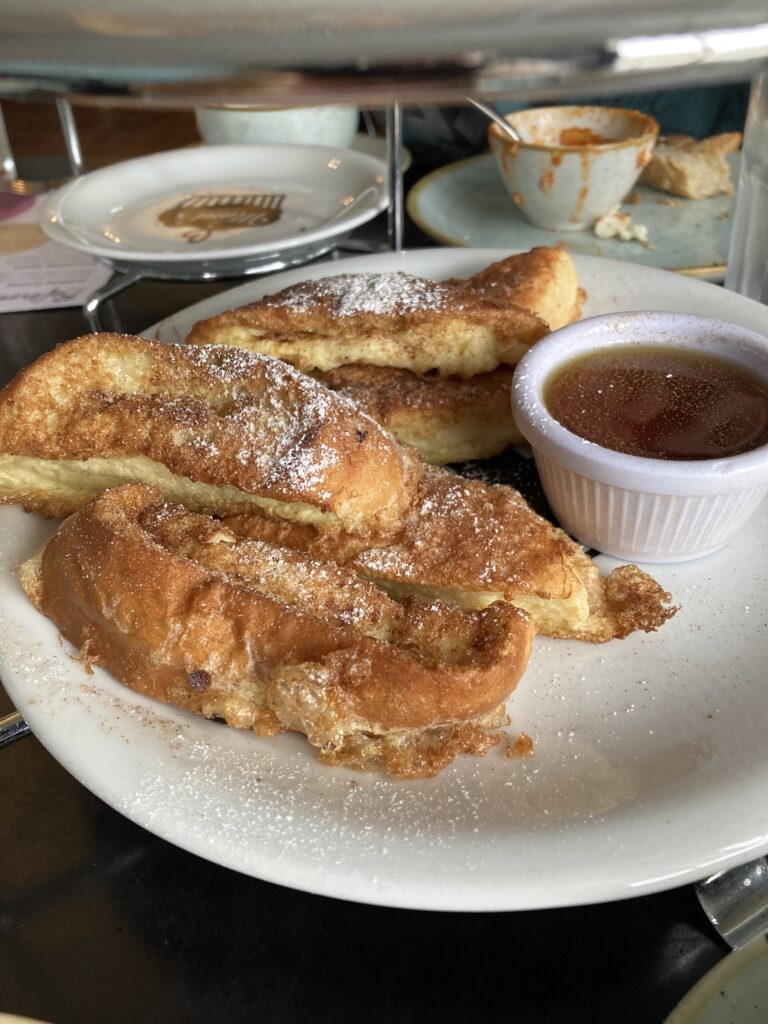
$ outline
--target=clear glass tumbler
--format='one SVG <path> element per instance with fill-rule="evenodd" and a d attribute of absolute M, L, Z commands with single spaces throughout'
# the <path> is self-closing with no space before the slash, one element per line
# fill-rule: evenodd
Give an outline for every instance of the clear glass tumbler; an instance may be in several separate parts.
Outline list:
<path fill-rule="evenodd" d="M 753 79 L 744 133 L 741 162 L 725 283 L 727 288 L 768 305 L 768 71 L 764 70 Z"/>

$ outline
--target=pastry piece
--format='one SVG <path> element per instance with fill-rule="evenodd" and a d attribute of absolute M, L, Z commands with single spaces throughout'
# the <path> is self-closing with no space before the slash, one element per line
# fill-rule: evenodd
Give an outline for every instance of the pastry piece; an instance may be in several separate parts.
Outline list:
<path fill-rule="evenodd" d="M 467 279 L 459 279 L 455 283 L 461 283 L 498 305 L 512 304 L 532 312 L 545 322 L 552 332 L 578 319 L 585 296 L 579 284 L 576 268 L 570 255 L 560 247 L 536 247 L 528 251 L 511 255 L 490 265 Z"/>
<path fill-rule="evenodd" d="M 396 529 L 415 495 L 420 465 L 372 420 L 347 401 L 282 362 L 237 349 L 166 345 L 115 334 L 96 334 L 63 344 L 21 372 L 0 394 L 0 502 L 17 502 L 50 516 L 63 516 L 82 506 L 92 496 L 120 483 L 137 480 L 158 486 L 166 496 L 201 512 L 225 513 L 257 507 L 266 513 L 311 523 L 322 529 L 342 529 L 363 535 Z"/>
<path fill-rule="evenodd" d="M 505 345 L 492 360 L 496 369 L 478 370 L 478 361 L 487 367 L 489 336 L 469 333 L 468 323 L 480 309 L 491 331 L 497 331 L 501 309 L 517 320 L 523 309 L 554 330 L 578 317 L 583 297 L 572 258 L 560 247 L 539 247 L 496 262 L 468 279 L 453 279 L 439 284 L 403 274 L 368 274 L 346 275 L 300 284 L 252 305 L 196 324 L 186 340 L 192 343 L 231 342 L 276 355 L 307 371 L 355 403 L 400 440 L 416 447 L 427 462 L 437 464 L 489 457 L 522 440 L 511 413 L 509 395 L 511 368 L 525 347 Z M 381 335 L 387 325 L 397 336 Z"/>
<path fill-rule="evenodd" d="M 709 137 L 698 141 L 688 135 L 670 135 L 660 140 L 655 147 L 649 164 L 644 170 L 639 181 L 662 191 L 692 199 L 703 199 L 723 193 L 729 195 L 734 192 L 730 166 L 726 157 L 740 148 L 742 136 L 740 132 L 729 132 Z"/>
<path fill-rule="evenodd" d="M 499 305 L 462 283 L 440 283 L 398 272 L 345 274 L 299 283 L 254 303 L 196 323 L 185 340 L 192 344 L 230 344 L 282 358 L 304 372 L 318 373 L 351 363 L 407 369 L 416 374 L 456 375 L 464 378 L 495 369 L 500 364 L 515 364 L 531 344 L 547 333 L 547 325 L 533 313 L 509 304 Z"/>
<path fill-rule="evenodd" d="M 407 370 L 352 364 L 331 370 L 320 377 L 324 384 L 353 402 L 402 442 L 414 446 L 426 462 L 436 465 L 474 459 L 488 458 L 523 440 L 512 415 L 510 396 L 513 368 L 505 366 L 467 379 L 452 377 L 425 379 Z"/>
<path fill-rule="evenodd" d="M 109 490 L 65 521 L 39 554 L 19 568 L 19 577 L 30 599 L 80 651 L 85 662 L 101 665 L 133 690 L 193 712 L 268 736 L 289 728 L 305 733 L 324 761 L 414 777 L 433 774 L 461 752 L 484 754 L 499 737 L 490 730 L 506 721 L 502 705 L 524 671 L 530 650 L 531 627 L 528 615 L 502 603 L 477 612 L 408 600 L 397 602 L 350 570 L 266 543 L 237 536 L 218 521 L 163 501 L 158 489 L 135 484 Z"/>
<path fill-rule="evenodd" d="M 511 413 L 510 390 L 513 368 L 507 365 L 467 379 L 453 376 L 423 378 L 406 369 L 354 364 L 339 367 L 317 376 L 328 386 L 352 400 L 400 440 L 416 447 L 427 463 L 436 464 L 488 458 L 523 440 Z M 538 247 L 497 262 L 465 280 L 457 279 L 449 283 L 468 287 L 495 304 L 522 307 L 536 314 L 553 330 L 579 318 L 583 295 L 572 258 L 561 248 Z"/>
<path fill-rule="evenodd" d="M 225 521 L 238 533 L 269 540 L 348 565 L 395 596 L 416 595 L 423 600 L 439 599 L 466 608 L 484 608 L 497 601 L 509 602 L 531 613 L 537 634 L 602 642 L 640 630 L 653 631 L 676 612 L 669 604 L 670 596 L 649 576 L 633 565 L 617 567 L 608 577 L 601 577 L 594 562 L 563 532 L 536 514 L 513 488 L 470 481 L 442 468 L 426 467 L 420 495 L 400 534 L 391 543 L 371 545 L 359 538 L 323 536 L 310 527 L 251 516 L 237 516 Z"/>

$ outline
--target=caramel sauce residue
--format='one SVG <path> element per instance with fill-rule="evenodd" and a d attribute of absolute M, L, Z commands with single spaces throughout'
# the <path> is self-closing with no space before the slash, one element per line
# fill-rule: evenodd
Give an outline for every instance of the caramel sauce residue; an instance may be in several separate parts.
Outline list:
<path fill-rule="evenodd" d="M 598 134 L 587 127 L 580 127 L 574 126 L 561 130 L 559 139 L 560 145 L 569 146 L 596 145 L 614 142 L 615 140 Z"/>
<path fill-rule="evenodd" d="M 554 182 L 554 174 L 551 169 L 542 175 L 539 182 L 539 187 L 541 191 L 546 193 L 552 189 Z"/>
<path fill-rule="evenodd" d="M 576 203 L 570 217 L 571 220 L 575 222 L 579 220 L 589 192 L 589 186 L 586 184 L 581 187 Z"/>

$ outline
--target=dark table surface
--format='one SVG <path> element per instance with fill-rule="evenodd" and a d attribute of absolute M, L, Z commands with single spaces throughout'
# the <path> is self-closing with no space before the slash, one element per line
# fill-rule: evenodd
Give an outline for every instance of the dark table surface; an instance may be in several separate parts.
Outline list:
<path fill-rule="evenodd" d="M 617 903 L 531 912 L 471 914 L 408 911 L 355 904 L 281 888 L 209 863 L 146 832 L 96 798 L 60 767 L 33 736 L 0 750 L 0 1010 L 60 1024 L 140 1024 L 144 1022 L 327 1022 L 459 1022 L 513 1019 L 525 1022 L 661 1022 L 690 987 L 729 951 L 705 918 L 691 886 Z M 0 315 L 0 372 L 3 381 L 58 342 L 89 330 L 79 309 Z M 143 281 L 104 305 L 104 328 L 136 332 L 182 308 L 238 282 L 180 283 Z M 13 710 L 5 693 L 0 689 L 0 716 Z"/>

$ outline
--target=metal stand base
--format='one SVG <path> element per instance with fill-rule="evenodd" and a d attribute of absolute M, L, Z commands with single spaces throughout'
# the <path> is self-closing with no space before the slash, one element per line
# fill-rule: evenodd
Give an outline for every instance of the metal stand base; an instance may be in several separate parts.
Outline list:
<path fill-rule="evenodd" d="M 20 713 L 15 712 L 0 719 L 0 748 L 10 744 L 26 736 L 32 734 L 30 728 Z"/>

